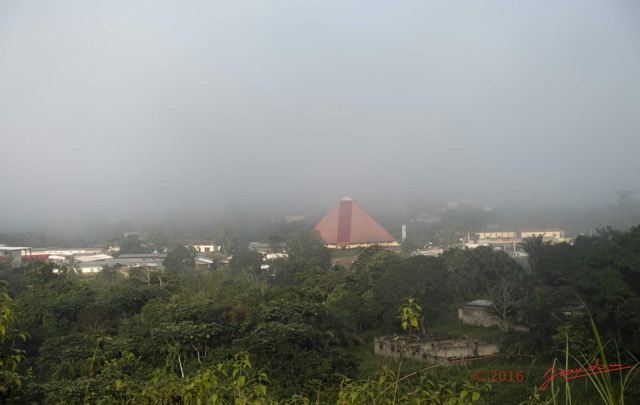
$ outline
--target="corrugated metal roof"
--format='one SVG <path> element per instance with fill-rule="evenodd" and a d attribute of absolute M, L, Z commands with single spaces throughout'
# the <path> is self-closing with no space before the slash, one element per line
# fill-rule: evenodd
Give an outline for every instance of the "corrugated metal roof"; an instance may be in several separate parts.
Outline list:
<path fill-rule="evenodd" d="M 469 306 L 474 306 L 485 307 L 489 307 L 493 305 L 491 301 L 487 300 L 479 299 L 481 300 L 476 300 L 469 302 L 464 305 Z"/>
<path fill-rule="evenodd" d="M 99 254 L 97 255 L 76 256 L 75 255 L 75 260 L 79 262 L 86 262 L 99 261 L 109 259 L 113 259 L 113 256 L 111 256 L 103 254 Z"/>
<path fill-rule="evenodd" d="M 13 251 L 22 250 L 26 250 L 33 249 L 30 247 L 15 247 L 4 245 L 0 245 L 0 251 Z"/>
<path fill-rule="evenodd" d="M 123 254 L 119 256 L 118 257 L 118 258 L 127 259 L 138 259 L 136 258 L 145 259 L 163 259 L 167 257 L 167 255 L 166 254 L 156 253 L 150 253 L 146 254 Z"/>

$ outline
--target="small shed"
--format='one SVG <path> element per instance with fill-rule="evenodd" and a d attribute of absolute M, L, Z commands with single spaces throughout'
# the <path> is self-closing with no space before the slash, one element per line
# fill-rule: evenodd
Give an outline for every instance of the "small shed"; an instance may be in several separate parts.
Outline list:
<path fill-rule="evenodd" d="M 479 299 L 467 303 L 458 308 L 458 317 L 463 323 L 467 324 L 487 327 L 497 325 L 499 324 L 499 317 L 494 313 L 492 301 Z"/>
<path fill-rule="evenodd" d="M 215 269 L 215 262 L 213 259 L 206 257 L 198 256 L 194 258 L 195 265 L 195 269 L 199 271 L 207 270 L 211 270 Z"/>

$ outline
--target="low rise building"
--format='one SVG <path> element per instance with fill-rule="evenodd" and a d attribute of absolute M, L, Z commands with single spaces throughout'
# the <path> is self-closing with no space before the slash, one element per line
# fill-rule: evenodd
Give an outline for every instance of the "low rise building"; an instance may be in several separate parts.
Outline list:
<path fill-rule="evenodd" d="M 483 326 L 485 327 L 499 325 L 500 319 L 495 313 L 492 306 L 492 302 L 488 300 L 476 300 L 467 303 L 458 308 L 458 319 L 462 320 L 463 323 L 472 325 Z"/>
<path fill-rule="evenodd" d="M 517 232 L 513 231 L 492 231 L 490 232 L 477 232 L 477 235 L 478 239 L 505 239 L 514 238 L 518 237 Z"/>
<path fill-rule="evenodd" d="M 194 240 L 192 241 L 188 241 L 187 247 L 191 247 L 195 252 L 200 253 L 212 253 L 216 251 L 216 246 L 212 241 L 206 240 Z"/>
<path fill-rule="evenodd" d="M 118 267 L 123 274 L 128 275 L 128 270 L 132 268 L 143 267 L 154 268 L 160 270 L 164 269 L 164 265 L 163 263 L 167 256 L 166 254 L 160 253 L 152 253 L 148 254 L 129 254 L 121 255 L 117 257 L 99 260 L 88 261 L 79 263 L 78 268 L 81 270 L 82 274 L 91 274 L 99 272 L 106 266 Z"/>
<path fill-rule="evenodd" d="M 216 267 L 216 261 L 211 258 L 203 256 L 197 256 L 194 258 L 195 270 L 199 271 L 210 270 L 214 270 Z"/>
<path fill-rule="evenodd" d="M 286 252 L 287 246 L 286 242 L 273 243 L 259 242 L 250 242 L 248 246 L 251 250 L 257 251 L 263 254 L 276 253 L 282 253 Z"/>
<path fill-rule="evenodd" d="M 0 260 L 8 262 L 12 268 L 16 268 L 23 265 L 23 256 L 30 256 L 32 251 L 32 247 L 20 247 L 8 246 L 4 244 L 0 244 Z"/>
<path fill-rule="evenodd" d="M 443 254 L 444 252 L 444 248 L 440 247 L 434 247 L 432 248 L 421 249 L 417 250 L 414 254 L 416 255 L 425 256 L 439 256 Z"/>
<path fill-rule="evenodd" d="M 542 236 L 544 241 L 549 241 L 562 242 L 567 240 L 564 230 L 555 228 L 549 229 L 528 229 L 520 231 L 520 237 L 524 239 L 530 237 Z"/>

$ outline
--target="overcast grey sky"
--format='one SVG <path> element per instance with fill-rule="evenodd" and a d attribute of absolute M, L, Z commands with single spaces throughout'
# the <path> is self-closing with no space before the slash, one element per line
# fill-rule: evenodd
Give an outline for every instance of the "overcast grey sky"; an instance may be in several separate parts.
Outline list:
<path fill-rule="evenodd" d="M 616 190 L 640 188 L 640 7 L 636 1 L 405 1 L 401 2 L 339 1 L 331 2 L 283 1 L 0 1 L 0 227 L 18 224 L 29 219 L 51 224 L 94 215 L 110 218 L 162 217 L 175 212 L 207 212 L 215 207 L 243 206 L 284 207 L 294 212 L 328 208 L 347 193 L 365 206 L 403 201 L 472 198 L 498 205 L 501 201 L 568 204 L 615 198 Z"/>

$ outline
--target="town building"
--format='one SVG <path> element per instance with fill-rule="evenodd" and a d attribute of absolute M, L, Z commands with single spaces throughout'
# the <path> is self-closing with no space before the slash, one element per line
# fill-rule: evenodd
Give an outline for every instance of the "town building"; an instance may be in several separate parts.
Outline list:
<path fill-rule="evenodd" d="M 499 317 L 495 313 L 492 306 L 492 302 L 487 300 L 476 300 L 467 303 L 458 308 L 458 319 L 462 320 L 463 323 L 472 325 L 488 327 L 498 325 L 500 321 Z"/>
<path fill-rule="evenodd" d="M 358 203 L 347 197 L 345 197 L 336 204 L 320 221 L 315 228 L 327 247 L 333 249 L 347 249 L 367 247 L 376 245 L 389 248 L 399 248 L 399 244 L 395 238 L 381 225 L 372 218 Z"/>
<path fill-rule="evenodd" d="M 518 237 L 517 232 L 511 231 L 493 231 L 491 232 L 477 232 L 477 235 L 478 239 L 503 239 L 516 238 Z"/>
<path fill-rule="evenodd" d="M 265 255 L 269 253 L 282 253 L 286 252 L 287 248 L 287 243 L 285 242 L 274 243 L 258 242 L 250 242 L 248 246 L 251 250 L 257 251 Z"/>
<path fill-rule="evenodd" d="M 542 236 L 544 241 L 554 243 L 570 242 L 572 240 L 567 237 L 564 230 L 556 228 L 548 229 L 526 229 L 518 231 L 509 230 L 501 231 L 496 230 L 492 231 L 476 232 L 476 240 L 478 244 L 489 245 L 494 247 L 498 247 L 503 250 L 517 252 L 516 244 L 520 244 L 526 238 L 531 237 Z"/>
<path fill-rule="evenodd" d="M 561 229 L 553 228 L 551 229 L 528 229 L 520 231 L 520 237 L 524 239 L 524 238 L 531 237 L 542 236 L 544 241 L 564 241 L 565 237 L 565 231 Z"/>
<path fill-rule="evenodd" d="M 0 260 L 7 262 L 9 262 L 11 267 L 14 268 L 21 267 L 23 264 L 23 256 L 31 256 L 32 247 L 18 247 L 8 246 L 4 244 L 0 244 Z"/>
<path fill-rule="evenodd" d="M 192 248 L 195 252 L 200 253 L 212 253 L 216 251 L 215 245 L 212 241 L 206 240 L 190 240 L 185 242 L 185 247 Z"/>
<path fill-rule="evenodd" d="M 195 270 L 199 271 L 210 270 L 215 270 L 216 266 L 216 261 L 208 257 L 202 256 L 197 256 L 194 258 L 194 262 Z"/>
<path fill-rule="evenodd" d="M 118 267 L 123 274 L 128 275 L 129 268 L 144 267 L 154 268 L 160 270 L 164 269 L 164 265 L 163 263 L 167 256 L 166 254 L 156 253 L 152 253 L 150 254 L 127 254 L 121 255 L 115 258 L 109 258 L 82 262 L 77 265 L 82 274 L 92 274 L 100 272 L 105 266 Z"/>

